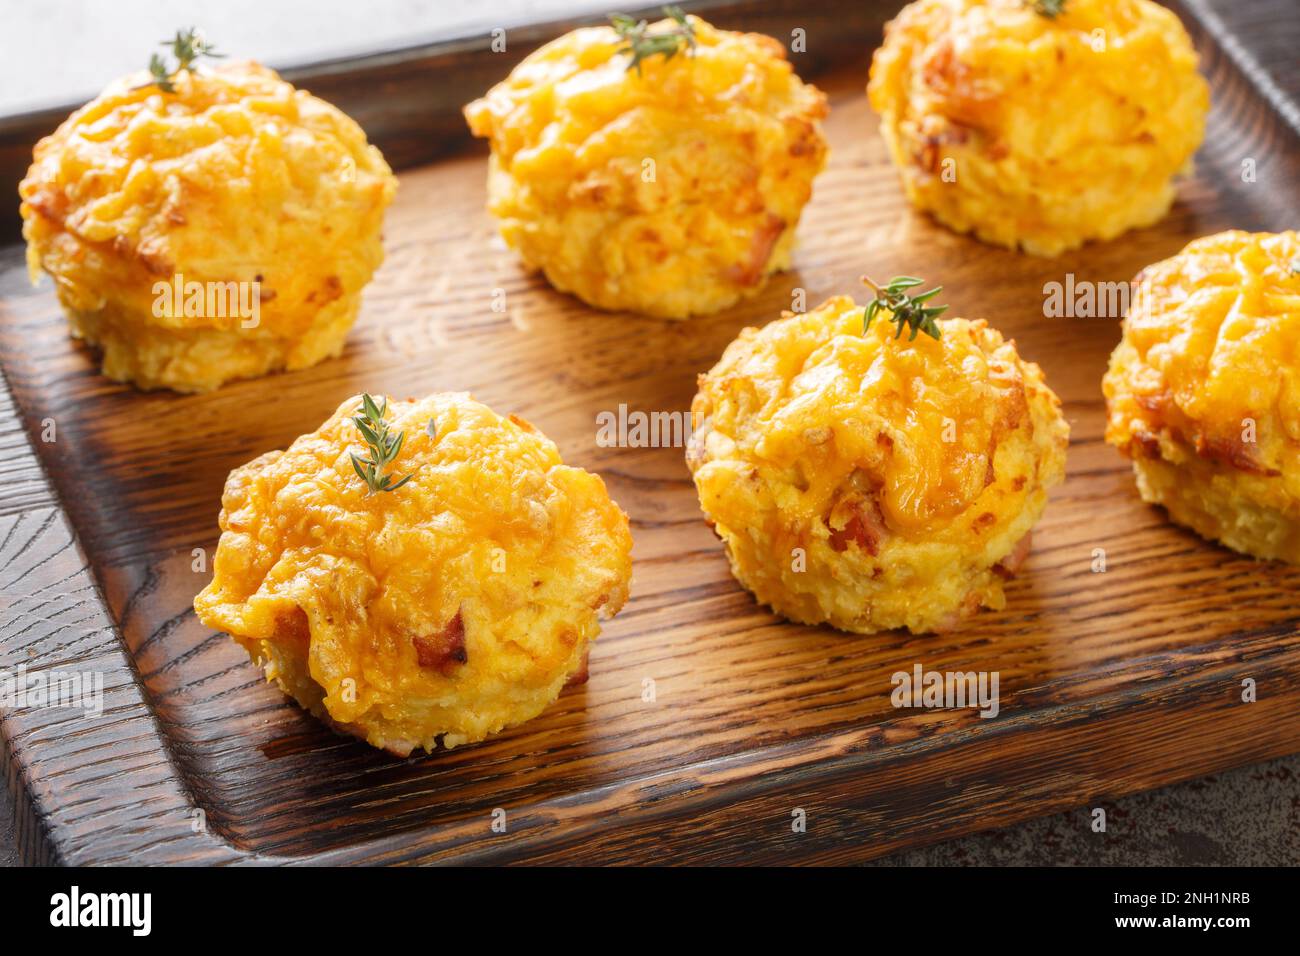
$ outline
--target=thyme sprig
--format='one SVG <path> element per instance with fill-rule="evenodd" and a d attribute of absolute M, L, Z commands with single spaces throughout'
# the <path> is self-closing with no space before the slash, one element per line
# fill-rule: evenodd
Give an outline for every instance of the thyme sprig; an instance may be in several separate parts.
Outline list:
<path fill-rule="evenodd" d="M 218 53 L 196 28 L 192 27 L 183 31 L 179 29 L 173 39 L 161 41 L 160 46 L 165 48 L 169 47 L 177 62 L 175 69 L 169 69 L 166 58 L 156 53 L 151 55 L 149 69 L 152 80 L 142 86 L 157 85 L 163 92 L 175 93 L 173 80 L 179 72 L 192 70 L 195 61 L 201 57 L 222 58 L 225 54 Z"/>
<path fill-rule="evenodd" d="M 623 13 L 610 13 L 609 19 L 616 32 L 626 43 L 615 52 L 631 56 L 626 70 L 635 69 L 640 76 L 642 61 L 656 55 L 664 56 L 665 61 L 671 60 L 684 46 L 690 54 L 696 47 L 694 28 L 683 11 L 675 5 L 665 5 L 662 9 L 665 16 L 674 20 L 677 26 L 658 32 L 650 32 L 647 20 L 637 20 Z"/>
<path fill-rule="evenodd" d="M 387 408 L 387 398 L 383 398 L 377 403 L 369 394 L 363 393 L 361 406 L 357 409 L 358 413 L 352 420 L 365 439 L 368 446 L 369 457 L 363 458 L 351 452 L 351 459 L 356 473 L 368 486 L 368 494 L 395 491 L 412 478 L 410 473 L 394 483 L 392 475 L 382 474 L 382 469 L 395 460 L 401 449 L 404 441 L 404 432 L 390 433 L 389 423 L 384 420 Z"/>
<path fill-rule="evenodd" d="M 874 291 L 877 296 L 865 307 L 863 328 L 864 334 L 882 310 L 888 310 L 897 328 L 894 338 L 900 337 L 905 327 L 912 329 L 908 341 L 914 340 L 920 331 L 938 340 L 941 331 L 934 320 L 949 307 L 945 305 L 926 305 L 928 301 L 942 291 L 943 286 L 938 286 L 920 295 L 911 296 L 906 291 L 924 283 L 923 279 L 907 276 L 893 277 L 883 289 L 867 276 L 863 276 L 861 280 Z"/>
<path fill-rule="evenodd" d="M 1053 19 L 1064 12 L 1065 5 L 1068 0 L 1029 0 L 1035 13 L 1049 19 Z"/>

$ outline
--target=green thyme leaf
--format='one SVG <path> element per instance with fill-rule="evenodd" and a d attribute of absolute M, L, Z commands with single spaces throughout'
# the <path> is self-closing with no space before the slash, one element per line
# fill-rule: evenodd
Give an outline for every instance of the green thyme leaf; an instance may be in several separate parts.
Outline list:
<path fill-rule="evenodd" d="M 907 290 L 923 284 L 924 279 L 908 276 L 893 277 L 883 289 L 868 277 L 864 276 L 862 280 L 875 292 L 875 298 L 865 307 L 863 330 L 864 334 L 882 311 L 888 311 L 897 327 L 895 338 L 901 337 L 904 328 L 910 328 L 909 342 L 922 332 L 938 340 L 941 332 L 935 320 L 949 307 L 945 305 L 926 305 L 932 298 L 942 291 L 942 286 L 938 286 L 920 295 L 910 296 Z"/>
<path fill-rule="evenodd" d="M 1035 13 L 1049 19 L 1053 19 L 1064 12 L 1065 5 L 1068 0 L 1030 0 Z"/>
<path fill-rule="evenodd" d="M 215 47 L 208 43 L 197 29 L 191 27 L 187 30 L 178 30 L 173 39 L 162 41 L 161 46 L 169 48 L 177 64 L 174 69 L 169 69 L 166 59 L 157 53 L 151 55 L 149 66 L 151 81 L 143 86 L 156 85 L 164 92 L 175 93 L 174 78 L 179 72 L 192 70 L 196 60 L 202 57 L 221 58 L 225 55 L 215 51 Z"/>
<path fill-rule="evenodd" d="M 665 17 L 673 20 L 677 26 L 658 32 L 651 32 L 647 20 L 637 20 L 625 14 L 619 13 L 608 14 L 611 24 L 619 36 L 625 43 L 616 53 L 629 55 L 628 71 L 635 69 L 640 76 L 642 61 L 656 55 L 662 55 L 666 61 L 672 59 L 684 46 L 690 53 L 697 47 L 693 25 L 679 6 L 667 5 L 662 8 Z"/>
<path fill-rule="evenodd" d="M 404 432 L 390 433 L 389 423 L 384 420 L 387 408 L 387 398 L 377 402 L 367 393 L 363 393 L 360 406 L 352 420 L 368 446 L 369 457 L 361 457 L 354 453 L 350 455 L 353 467 L 359 477 L 367 484 L 368 494 L 384 491 L 391 492 L 399 488 L 413 477 L 410 473 L 394 483 L 392 475 L 384 475 L 381 471 L 396 459 L 404 443 Z"/>

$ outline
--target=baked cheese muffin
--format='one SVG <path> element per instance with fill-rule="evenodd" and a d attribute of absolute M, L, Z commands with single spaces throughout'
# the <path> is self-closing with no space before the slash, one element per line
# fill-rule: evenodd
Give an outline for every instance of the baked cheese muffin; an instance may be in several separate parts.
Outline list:
<path fill-rule="evenodd" d="M 500 416 L 463 393 L 439 393 L 420 400 L 379 403 L 377 416 L 366 417 L 361 397 L 350 398 L 318 429 L 231 472 L 224 490 L 213 581 L 194 599 L 202 623 L 230 634 L 286 693 L 326 722 L 396 755 L 470 743 L 537 716 L 572 679 L 585 679 L 586 653 L 603 617 L 617 613 L 629 593 L 631 540 L 627 518 L 609 497 L 600 477 L 562 463 L 555 445 L 525 420 Z M 368 479 L 367 463 L 377 460 L 355 418 L 359 417 L 389 451 L 402 435 L 395 455 Z"/>
<path fill-rule="evenodd" d="M 895 328 L 878 317 L 864 333 L 864 308 L 847 297 L 836 297 L 807 314 L 789 314 L 761 329 L 746 328 L 701 381 L 691 410 L 697 426 L 686 453 L 703 511 L 724 543 L 735 577 L 761 601 L 792 621 L 863 633 L 904 627 L 916 632 L 948 630 L 983 607 L 1004 607 L 1003 578 L 1016 572 L 1028 553 L 1031 529 L 1044 510 L 1048 489 L 1062 480 L 1069 430 L 1037 364 L 1020 359 L 1014 345 L 981 320 L 938 319 L 939 337 L 896 338 Z"/>
<path fill-rule="evenodd" d="M 1108 409 L 1106 439 L 1132 459 L 1139 491 L 1146 501 L 1162 505 L 1173 520 L 1245 554 L 1300 563 L 1300 296 L 1300 234 L 1229 231 L 1195 240 L 1173 257 L 1144 269 L 1134 282 L 1135 294 L 1103 383 Z"/>
<path fill-rule="evenodd" d="M 1065 0 L 1063 12 L 1049 17 L 1024 0 L 916 0 L 890 23 L 872 62 L 868 94 L 909 200 L 949 227 L 991 243 L 1048 256 L 1161 220 L 1175 196 L 1173 177 L 1190 169 L 1190 159 L 1202 140 L 1209 101 L 1208 85 L 1197 71 L 1197 54 L 1176 15 L 1148 0 Z"/>
<path fill-rule="evenodd" d="M 120 79 L 40 142 L 19 193 L 33 281 L 42 270 L 52 277 L 74 335 L 101 349 L 104 375 L 145 388 L 197 392 L 280 369 L 301 369 L 338 354 L 358 311 L 363 288 L 383 259 L 379 235 L 384 211 L 394 196 L 396 181 L 381 155 L 351 118 L 253 62 L 177 72 L 167 93 L 146 72 Z"/>
<path fill-rule="evenodd" d="M 650 56 L 633 68 L 622 38 L 610 27 L 578 29 L 532 53 L 484 97 L 466 106 L 465 115 L 474 134 L 490 140 L 489 205 L 508 244 L 517 250 L 528 267 L 541 270 L 553 286 L 599 308 L 676 319 L 719 311 L 758 291 L 770 274 L 788 267 L 796 224 L 828 152 L 818 122 L 826 113 L 825 95 L 796 77 L 780 43 L 767 36 L 720 31 L 694 16 L 683 19 L 693 32 L 694 48 L 670 57 Z M 666 20 L 646 28 L 651 35 L 681 28 Z"/>

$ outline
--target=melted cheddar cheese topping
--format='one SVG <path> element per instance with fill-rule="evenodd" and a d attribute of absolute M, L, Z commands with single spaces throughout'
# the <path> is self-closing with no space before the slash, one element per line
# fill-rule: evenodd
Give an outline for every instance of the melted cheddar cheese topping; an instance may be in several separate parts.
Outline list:
<path fill-rule="evenodd" d="M 956 231 L 972 232 L 984 241 L 1051 256 L 1093 239 L 1106 239 L 1164 217 L 1174 197 L 1173 177 L 1186 169 L 1203 136 L 1210 95 L 1190 39 L 1175 14 L 1148 0 L 1071 0 L 1056 18 L 1041 16 L 1025 0 L 916 0 L 888 24 L 884 42 L 873 57 L 868 94 L 881 119 L 881 128 L 910 200 Z"/>
<path fill-rule="evenodd" d="M 1122 340 L 1113 353 L 1103 384 L 1108 406 L 1107 440 L 1134 459 L 1145 498 L 1166 505 L 1175 519 L 1249 554 L 1300 561 L 1300 235 L 1293 231 L 1273 234 L 1228 231 L 1193 241 L 1176 256 L 1145 268 L 1136 280 Z"/>
<path fill-rule="evenodd" d="M 396 178 L 357 124 L 334 107 L 283 81 L 272 71 L 246 61 L 177 75 L 174 94 L 164 93 L 142 73 L 119 80 L 37 145 L 32 165 L 19 190 L 32 277 L 48 272 L 77 334 L 104 349 L 104 373 L 143 386 L 202 392 L 226 381 L 284 368 L 302 368 L 338 352 L 358 310 L 361 291 L 383 259 L 379 235 L 383 214 L 396 190 Z M 255 327 L 231 309 L 158 310 L 156 284 L 175 281 L 189 283 L 257 283 L 260 306 Z"/>
<path fill-rule="evenodd" d="M 895 326 L 882 316 L 863 333 L 863 308 L 841 296 L 806 314 L 787 316 L 761 329 L 745 329 L 702 380 L 692 408 L 697 428 L 688 457 L 704 511 L 724 540 L 736 575 L 758 598 L 791 619 L 862 632 L 904 626 L 920 631 L 951 625 L 980 606 L 1000 606 L 1003 591 L 993 567 L 1013 553 L 1043 510 L 1047 489 L 1062 479 L 1068 430 L 1037 366 L 1020 360 L 1013 345 L 981 321 L 939 320 L 943 337 L 895 338 Z M 807 560 L 803 571 L 791 566 L 797 553 Z"/>
<path fill-rule="evenodd" d="M 360 399 L 349 399 L 319 429 L 232 472 L 223 496 L 214 580 L 194 601 L 202 622 L 232 635 L 297 702 L 342 729 L 399 754 L 478 740 L 538 715 L 583 665 L 588 645 L 598 634 L 600 617 L 617 613 L 627 597 L 631 564 L 628 519 L 610 499 L 599 476 L 562 464 L 555 445 L 522 419 L 502 417 L 463 394 L 440 393 L 418 401 L 388 403 L 390 428 L 406 435 L 400 454 L 386 473 L 413 477 L 396 491 L 369 493 L 349 457 L 367 451 L 352 418 Z"/>
<path fill-rule="evenodd" d="M 766 36 L 721 31 L 692 16 L 697 42 L 694 53 L 643 60 L 640 73 L 630 70 L 618 35 L 609 27 L 580 29 L 563 36 L 530 55 L 502 82 L 464 110 L 472 131 L 490 141 L 489 205 L 507 242 L 556 287 L 598 307 L 675 318 L 717 311 L 758 290 L 768 275 L 786 266 L 795 228 L 827 153 L 818 122 L 827 112 L 824 95 L 798 79 L 778 42 Z"/>

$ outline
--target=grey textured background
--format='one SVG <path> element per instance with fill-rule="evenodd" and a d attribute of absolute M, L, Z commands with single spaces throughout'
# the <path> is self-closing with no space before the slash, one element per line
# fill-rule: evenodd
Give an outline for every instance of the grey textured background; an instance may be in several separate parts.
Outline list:
<path fill-rule="evenodd" d="M 145 65 L 151 44 L 181 25 L 200 24 L 224 47 L 280 66 L 386 43 L 394 46 L 538 16 L 609 9 L 612 0 L 378 0 L 359 5 L 345 0 L 120 0 L 98 3 L 49 0 L 19 4 L 7 0 L 3 14 L 6 43 L 0 67 L 0 113 L 92 96 L 111 77 Z M 1300 865 L 1300 754 L 1101 804 L 1107 813 L 1107 833 L 1093 833 L 1090 807 L 886 857 L 873 866 L 1062 864 L 1067 865 Z M 1300 0 L 1294 17 L 1261 22 L 1251 4 L 1236 0 L 1190 0 L 1215 11 L 1265 65 L 1274 83 L 1289 93 L 1300 96 Z M 0 784 L 0 865 L 14 865 L 13 804 L 7 789 Z"/>

